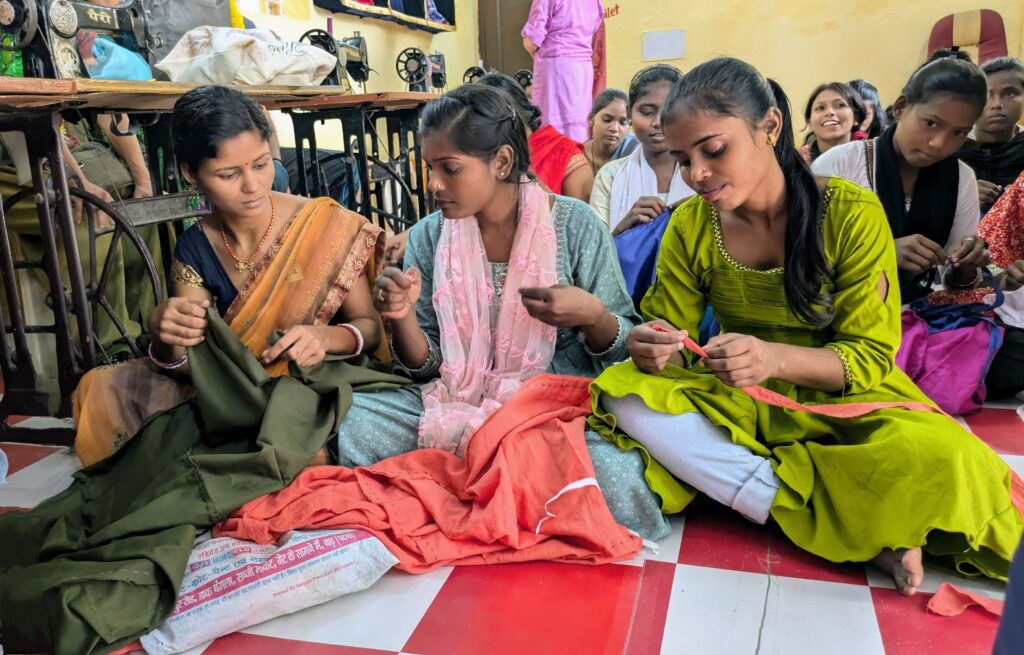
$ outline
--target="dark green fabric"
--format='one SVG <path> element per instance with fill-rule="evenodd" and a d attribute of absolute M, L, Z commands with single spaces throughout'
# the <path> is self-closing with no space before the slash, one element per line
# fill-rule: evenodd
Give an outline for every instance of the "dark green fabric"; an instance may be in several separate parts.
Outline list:
<path fill-rule="evenodd" d="M 205 342 L 190 351 L 190 366 L 197 393 L 194 400 L 149 419 L 130 442 L 111 457 L 77 473 L 71 487 L 27 513 L 0 514 L 0 623 L 6 652 L 47 652 L 78 655 L 106 652 L 153 630 L 172 612 L 196 532 L 225 519 L 230 512 L 253 498 L 282 489 L 302 470 L 336 430 L 351 405 L 351 392 L 396 388 L 409 382 L 365 358 L 331 357 L 313 368 L 292 370 L 293 377 L 271 379 L 221 319 L 211 311 Z"/>

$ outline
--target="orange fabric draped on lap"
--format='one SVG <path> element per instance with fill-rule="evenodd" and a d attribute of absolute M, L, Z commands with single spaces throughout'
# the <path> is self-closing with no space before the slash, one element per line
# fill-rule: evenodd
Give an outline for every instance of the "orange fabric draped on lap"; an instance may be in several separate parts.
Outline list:
<path fill-rule="evenodd" d="M 339 311 L 349 292 L 366 270 L 372 278 L 383 253 L 382 230 L 328 198 L 317 198 L 309 202 L 296 213 L 254 270 L 224 317 L 227 323 L 251 353 L 258 358 L 266 348 L 268 339 L 276 330 L 284 330 L 297 325 L 325 325 Z M 84 376 L 73 396 L 74 413 L 77 429 L 75 449 L 85 466 L 110 456 L 132 437 L 146 418 L 189 400 L 193 394 L 192 386 L 161 373 L 146 359 L 136 359 L 122 364 L 94 369 Z M 287 362 L 277 362 L 265 367 L 272 376 L 287 375 Z"/>
<path fill-rule="evenodd" d="M 359 527 L 376 535 L 399 560 L 398 569 L 419 574 L 443 565 L 469 565 L 548 560 L 598 564 L 628 559 L 639 551 L 643 541 L 616 523 L 597 484 L 584 436 L 584 417 L 590 412 L 589 379 L 544 374 L 527 380 L 510 400 L 484 423 L 469 443 L 464 459 L 439 449 L 420 449 L 385 459 L 369 467 L 322 466 L 307 468 L 285 489 L 249 502 L 214 529 L 215 536 L 228 536 L 269 544 L 289 530 Z"/>

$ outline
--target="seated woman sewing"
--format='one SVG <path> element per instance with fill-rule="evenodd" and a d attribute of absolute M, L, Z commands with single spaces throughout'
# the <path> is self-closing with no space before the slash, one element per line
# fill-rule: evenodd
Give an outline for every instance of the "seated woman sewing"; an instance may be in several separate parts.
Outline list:
<path fill-rule="evenodd" d="M 274 170 L 269 144 L 270 127 L 258 104 L 240 92 L 226 87 L 206 86 L 185 94 L 175 105 L 173 129 L 175 152 L 187 179 L 204 193 L 212 213 L 182 235 L 176 246 L 172 270 L 173 296 L 156 308 L 148 319 L 153 340 L 148 359 L 92 370 L 82 380 L 74 395 L 74 414 L 77 426 L 76 451 L 85 466 L 107 457 L 131 438 L 147 417 L 186 401 L 193 393 L 188 381 L 188 348 L 203 342 L 208 308 L 212 306 L 272 376 L 287 375 L 289 362 L 312 367 L 330 354 L 373 352 L 380 343 L 379 317 L 372 305 L 366 271 L 373 270 L 383 247 L 381 230 L 327 198 L 309 199 L 271 192 Z M 278 330 L 284 335 L 270 347 L 267 339 Z"/>
<path fill-rule="evenodd" d="M 393 360 L 408 372 L 417 385 L 372 393 L 355 393 L 334 445 L 337 464 L 348 467 L 367 466 L 421 447 L 442 449 L 463 456 L 479 427 L 514 397 L 523 382 L 544 373 L 591 378 L 626 355 L 626 336 L 638 320 L 618 268 L 611 236 L 587 205 L 575 199 L 549 194 L 532 176 L 526 122 L 519 119 L 506 92 L 484 85 L 463 85 L 426 105 L 420 125 L 424 160 L 430 168 L 429 190 L 436 195 L 441 209 L 412 227 L 403 270 L 388 266 L 376 280 L 373 301 L 383 317 L 390 319 Z M 584 436 L 599 486 L 616 521 L 649 539 L 659 539 L 670 531 L 657 499 L 644 482 L 643 462 L 638 453 L 622 452 L 590 431 Z M 522 426 L 537 417 L 524 414 Z"/>

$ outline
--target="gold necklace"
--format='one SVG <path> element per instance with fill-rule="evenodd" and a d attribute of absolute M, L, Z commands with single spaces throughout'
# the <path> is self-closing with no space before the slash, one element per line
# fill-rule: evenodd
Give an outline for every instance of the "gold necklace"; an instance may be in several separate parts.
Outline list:
<path fill-rule="evenodd" d="M 271 216 L 270 221 L 261 239 L 248 260 L 243 260 L 237 256 L 230 244 L 224 229 L 223 219 L 220 223 L 220 233 L 227 251 L 235 262 L 235 267 L 240 273 L 255 268 L 255 261 L 271 231 L 274 223 L 276 212 L 276 206 L 272 195 L 268 195 L 271 206 Z"/>

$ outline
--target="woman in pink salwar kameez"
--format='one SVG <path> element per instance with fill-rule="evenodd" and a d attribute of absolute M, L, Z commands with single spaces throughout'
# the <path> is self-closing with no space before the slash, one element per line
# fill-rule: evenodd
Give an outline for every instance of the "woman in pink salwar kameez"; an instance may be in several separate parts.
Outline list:
<path fill-rule="evenodd" d="M 523 45 L 534 58 L 533 102 L 543 111 L 543 123 L 554 127 L 563 134 L 580 142 L 587 140 L 587 124 L 593 92 L 593 39 L 603 20 L 603 10 L 600 0 L 533 0 L 528 20 L 522 31 Z"/>

